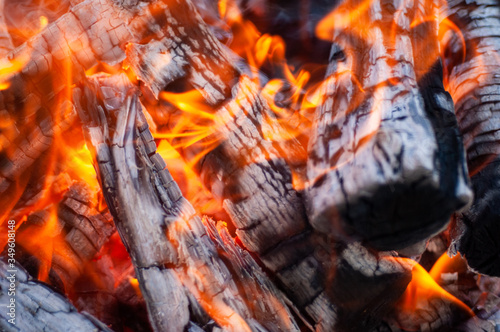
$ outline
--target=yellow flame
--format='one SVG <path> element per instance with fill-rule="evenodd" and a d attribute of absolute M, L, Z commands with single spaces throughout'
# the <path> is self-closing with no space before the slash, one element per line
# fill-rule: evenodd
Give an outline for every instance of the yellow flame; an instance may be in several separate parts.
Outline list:
<path fill-rule="evenodd" d="M 403 311 L 410 312 L 415 312 L 422 308 L 427 308 L 429 299 L 438 298 L 445 299 L 453 303 L 470 315 L 474 317 L 474 314 L 468 306 L 442 288 L 424 268 L 420 264 L 415 264 L 412 271 L 412 279 L 402 297 L 401 308 Z M 402 258 L 395 258 L 398 260 L 407 261 L 411 261 L 410 259 Z"/>
<path fill-rule="evenodd" d="M 45 16 L 40 16 L 39 20 L 40 22 L 40 29 L 41 29 L 45 28 L 48 24 L 48 18 Z"/>

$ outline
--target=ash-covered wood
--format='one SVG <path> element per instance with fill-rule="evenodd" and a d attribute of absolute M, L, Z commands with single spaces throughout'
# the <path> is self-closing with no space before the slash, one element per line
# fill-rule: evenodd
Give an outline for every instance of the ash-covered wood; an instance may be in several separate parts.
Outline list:
<path fill-rule="evenodd" d="M 255 317 L 258 321 L 263 322 L 275 319 L 274 317 L 279 316 L 286 322 L 291 317 L 291 313 L 286 305 L 282 301 L 283 295 L 271 281 L 261 268 L 255 261 L 248 252 L 236 244 L 224 225 L 220 225 L 216 226 L 214 221 L 208 219 L 204 221 L 208 233 L 215 243 L 220 256 L 226 263 L 230 269 L 240 292 L 247 302 L 255 306 L 266 308 L 261 312 L 256 312 L 262 316 Z M 291 319 L 285 327 L 287 331 L 298 328 Z"/>
<path fill-rule="evenodd" d="M 75 99 L 82 98 L 79 110 L 88 141 L 95 153 L 103 192 L 123 241 L 132 258 L 143 296 L 147 304 L 151 324 L 155 330 L 180 330 L 187 327 L 190 317 L 190 296 L 223 327 L 230 330 L 260 329 L 264 326 L 272 331 L 290 327 L 290 317 L 274 317 L 273 321 L 257 322 L 254 317 L 263 317 L 259 312 L 266 309 L 259 307 L 250 307 L 241 296 L 231 275 L 225 264 L 218 256 L 214 245 L 208 237 L 201 221 L 190 204 L 183 198 L 177 185 L 170 175 L 162 158 L 156 152 L 156 145 L 143 115 L 136 91 L 130 84 L 125 74 L 113 77 L 92 79 Z"/>
<path fill-rule="evenodd" d="M 500 204 L 500 161 L 498 157 L 500 150 L 500 123 L 499 119 L 500 81 L 498 74 L 500 67 L 500 38 L 497 33 L 500 26 L 500 7 L 497 1 L 480 0 L 471 2 L 459 1 L 448 1 L 449 8 L 445 15 L 459 27 L 460 31 L 454 34 L 451 30 L 443 39 L 447 69 L 447 78 L 450 92 L 456 104 L 456 112 L 460 128 L 463 134 L 470 174 L 475 197 L 473 205 L 467 210 L 457 216 L 453 232 L 452 252 L 459 252 L 465 255 L 470 267 L 484 274 L 500 276 L 500 245 L 497 239 L 500 235 Z"/>
<path fill-rule="evenodd" d="M 81 332 L 95 331 L 112 332 L 109 328 L 91 315 L 84 313 L 79 313 L 73 305 L 64 297 L 46 285 L 32 278 L 21 266 L 16 264 L 13 269 L 0 259 L 0 302 L 4 310 L 0 310 L 0 327 L 2 331 L 10 332 L 25 331 L 58 332 L 65 332 L 70 331 Z M 7 305 L 11 303 L 11 298 L 15 298 L 15 325 L 8 321 L 13 318 L 8 315 Z M 8 295 L 13 273 L 15 276 L 15 297 L 12 297 Z"/>
<path fill-rule="evenodd" d="M 234 58 L 211 34 L 204 24 L 192 16 L 185 17 L 189 3 L 185 2 L 180 8 L 163 8 L 166 17 L 174 16 L 180 27 L 174 27 L 179 40 L 169 38 L 171 32 L 167 31 L 162 40 L 144 45 L 133 45 L 127 49 L 127 62 L 142 81 L 157 95 L 161 89 L 168 89 L 179 81 L 186 80 L 188 85 L 199 90 L 214 119 L 212 123 L 213 133 L 207 140 L 217 140 L 216 148 L 206 154 L 196 166 L 201 178 L 215 197 L 220 199 L 235 225 L 237 234 L 247 249 L 257 253 L 265 266 L 277 276 L 284 291 L 298 309 L 328 331 L 335 321 L 335 310 L 325 292 L 326 270 L 322 268 L 323 262 L 312 254 L 324 244 L 324 238 L 312 232 L 307 223 L 302 199 L 293 187 L 290 165 L 298 167 L 293 170 L 301 174 L 303 165 L 296 164 L 296 156 L 305 153 L 299 143 L 292 139 L 286 144 L 275 144 L 265 139 L 264 131 L 284 132 L 276 122 L 266 122 L 266 117 L 274 118 L 266 102 L 259 94 L 259 87 L 239 71 L 230 60 Z M 183 148 L 180 152 L 187 160 L 205 149 L 202 142 Z M 209 52 L 199 52 L 199 45 L 214 49 Z M 175 124 L 173 115 L 159 125 L 171 123 Z M 210 73 L 214 65 L 221 71 Z M 165 61 L 165 53 L 169 55 L 172 61 Z M 175 47 L 181 40 L 183 47 Z"/>
<path fill-rule="evenodd" d="M 426 63 L 438 61 L 438 54 L 418 47 L 414 41 L 425 36 L 428 48 L 437 50 L 437 30 L 435 22 L 428 18 L 435 16 L 435 7 L 431 2 L 415 1 L 402 4 L 374 1 L 367 10 L 358 10 L 355 21 L 345 26 L 335 26 L 340 19 L 331 18 L 334 44 L 331 51 L 329 68 L 321 93 L 326 99 L 317 110 L 309 144 L 308 177 L 310 184 L 306 191 L 308 214 L 314 227 L 324 233 L 353 236 L 379 249 L 400 249 L 427 238 L 444 227 L 455 210 L 467 204 L 471 199 L 471 191 L 467 185 L 464 160 L 459 137 L 451 122 L 442 121 L 453 117 L 453 103 L 437 79 L 429 78 L 421 85 L 419 81 L 428 68 L 416 67 L 421 56 L 426 57 Z M 425 16 L 427 29 L 410 29 L 410 22 Z M 356 11 L 357 1 L 347 1 L 340 6 L 348 12 Z M 357 21 L 362 21 L 364 26 L 357 28 Z"/>

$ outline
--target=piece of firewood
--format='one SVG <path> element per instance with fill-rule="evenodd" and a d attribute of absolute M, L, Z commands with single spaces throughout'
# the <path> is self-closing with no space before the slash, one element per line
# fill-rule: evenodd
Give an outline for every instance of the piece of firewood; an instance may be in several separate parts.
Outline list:
<path fill-rule="evenodd" d="M 22 193 L 18 188 L 24 185 L 29 168 L 41 154 L 51 146 L 54 130 L 59 129 L 64 130 L 67 125 L 74 118 L 69 103 L 71 84 L 77 82 L 85 75 L 85 71 L 102 61 L 112 65 L 122 61 L 125 56 L 124 48 L 129 41 L 138 42 L 156 32 L 149 26 L 155 24 L 156 19 L 146 5 L 124 8 L 118 1 L 106 0 L 93 1 L 86 0 L 72 6 L 69 11 L 1 59 L 1 66 L 5 69 L 1 76 L 1 84 L 5 86 L 0 92 L 0 117 L 7 125 L 0 128 L 0 150 L 2 162 L 0 166 L 0 193 L 10 196 Z M 2 201 L 0 212 L 1 216 L 12 207 Z M 17 181 L 20 185 L 14 186 Z"/>
<path fill-rule="evenodd" d="M 459 135 L 453 126 L 453 103 L 437 79 L 431 77 L 420 85 L 423 76 L 438 59 L 437 46 L 437 26 L 434 19 L 436 8 L 430 1 L 418 1 L 405 3 L 376 1 L 365 7 L 358 1 L 343 2 L 335 14 L 326 18 L 323 25 L 329 25 L 335 42 L 332 48 L 329 68 L 321 93 L 326 98 L 317 110 L 309 144 L 308 177 L 310 184 L 306 189 L 308 215 L 314 228 L 328 234 L 353 236 L 381 250 L 400 249 L 427 238 L 444 227 L 455 210 L 464 206 L 471 200 L 471 191 L 467 184 L 464 159 Z M 343 11 L 355 13 L 351 21 L 342 18 Z M 421 27 L 410 29 L 410 23 L 424 20 Z M 418 40 L 425 36 L 427 49 L 418 46 Z"/>
<path fill-rule="evenodd" d="M 26 331 L 59 332 L 73 331 L 78 332 L 96 331 L 111 332 L 108 327 L 89 314 L 83 313 L 79 313 L 73 305 L 64 297 L 46 285 L 36 280 L 32 279 L 29 275 L 20 265 L 16 264 L 13 269 L 7 264 L 0 259 L 0 302 L 4 309 L 0 313 L 0 330 L 8 332 Z M 9 311 L 7 306 L 14 297 L 15 301 L 15 325 L 8 321 L 14 317 L 9 316 Z M 14 281 L 15 297 L 8 295 L 11 282 Z M 11 275 L 15 275 L 15 282 L 14 280 Z"/>
<path fill-rule="evenodd" d="M 96 154 L 98 172 L 103 192 L 121 237 L 133 261 L 143 296 L 147 304 L 151 324 L 156 331 L 181 330 L 188 326 L 190 314 L 188 304 L 189 293 L 214 320 L 222 327 L 229 330 L 259 330 L 264 326 L 271 330 L 278 330 L 288 326 L 291 318 L 275 316 L 273 320 L 258 322 L 252 317 L 263 316 L 257 313 L 264 308 L 249 306 L 241 296 L 231 275 L 225 264 L 218 256 L 214 245 L 208 237 L 201 221 L 190 204 L 183 197 L 177 185 L 170 175 L 162 158 L 156 152 L 156 146 L 141 109 L 136 89 L 131 86 L 125 74 L 120 76 L 95 78 L 88 82 L 79 96 L 76 90 L 75 100 L 80 100 L 79 110 L 87 140 Z"/>
<path fill-rule="evenodd" d="M 498 156 L 500 152 L 500 110 L 498 102 L 500 101 L 500 78 L 498 74 L 500 67 L 500 38 L 497 31 L 500 27 L 500 7 L 496 1 L 480 0 L 469 2 L 448 0 L 449 10 L 444 14 L 459 27 L 461 36 L 450 31 L 443 39 L 447 78 L 450 92 L 456 104 L 456 113 L 463 136 L 475 199 L 473 205 L 466 211 L 457 215 L 452 234 L 453 238 L 451 253 L 459 252 L 466 257 L 469 266 L 480 273 L 496 276 L 500 276 L 500 244 L 497 239 L 500 235 L 500 189 L 500 160 Z"/>
<path fill-rule="evenodd" d="M 14 208 L 24 191 L 27 185 L 36 163 L 39 165 L 43 164 L 41 156 L 50 149 L 54 141 L 54 137 L 60 137 L 59 135 L 70 128 L 76 116 L 76 112 L 73 106 L 70 102 L 66 101 L 52 109 L 52 112 L 47 113 L 47 110 L 36 113 L 36 112 L 25 118 L 26 122 L 18 123 L 12 113 L 5 110 L 0 111 L 4 120 L 11 123 L 12 125 L 1 130 L 3 142 L 0 154 L 0 193 L 9 199 L 0 201 L 0 215 L 4 216 Z"/>
<path fill-rule="evenodd" d="M 233 277 L 241 293 L 248 302 L 260 307 L 265 308 L 265 310 L 255 313 L 263 315 L 255 318 L 260 322 L 264 322 L 273 320 L 275 316 L 280 316 L 288 324 L 285 327 L 287 331 L 297 329 L 293 320 L 287 320 L 293 316 L 286 305 L 284 305 L 281 293 L 247 251 L 237 245 L 223 224 L 216 226 L 213 220 L 207 219 L 203 221 L 207 228 L 208 233 L 216 245 L 219 255 L 231 269 Z"/>
<path fill-rule="evenodd" d="M 14 74 L 8 81 L 12 83 L 9 89 L 0 93 L 6 101 L 2 108 L 9 110 L 12 106 L 12 94 L 27 105 L 29 100 L 37 100 L 42 97 L 50 101 L 55 92 L 63 90 L 67 81 L 64 63 L 70 63 L 72 70 L 71 80 L 76 81 L 82 77 L 83 71 L 94 65 L 98 60 L 107 62 L 112 64 L 122 59 L 124 55 L 119 51 L 125 46 L 125 42 L 137 42 L 155 35 L 163 36 L 163 31 L 169 30 L 169 25 L 165 25 L 162 11 L 168 11 L 169 7 L 173 7 L 176 19 L 169 22 L 174 26 L 175 21 L 187 13 L 196 12 L 192 4 L 187 2 L 190 10 L 179 12 L 186 3 L 180 3 L 179 7 L 171 6 L 167 7 L 163 2 L 157 1 L 147 5 L 123 8 L 115 6 L 109 1 L 102 0 L 97 2 L 83 1 L 73 7 L 56 22 L 48 25 L 46 29 L 13 52 L 11 58 L 23 62 L 23 71 L 19 74 Z M 228 181 L 224 195 L 232 198 L 234 202 L 227 200 L 234 215 L 238 214 L 238 224 L 242 225 L 240 234 L 251 233 L 247 242 L 255 241 L 254 250 L 261 251 L 279 241 L 303 230 L 305 214 L 300 199 L 291 186 L 291 174 L 283 160 L 271 161 L 264 160 L 263 168 L 254 164 L 244 171 L 245 177 L 233 173 L 240 165 L 240 146 L 230 146 L 230 152 L 236 156 L 226 170 Z M 255 144 L 249 145 L 248 149 L 256 149 L 263 148 L 267 157 L 278 154 L 269 142 L 262 141 L 260 129 L 252 124 L 253 118 L 245 122 L 259 141 Z M 262 116 L 261 107 L 267 107 L 260 97 L 255 98 L 258 90 L 252 89 L 252 94 L 239 100 L 251 99 L 253 114 L 257 119 Z M 254 192 L 248 193 L 246 202 L 238 202 L 241 196 L 233 194 L 230 188 L 237 188 L 242 183 L 253 183 Z M 278 189 L 267 187 L 267 192 L 258 190 L 264 171 L 264 177 L 276 178 Z M 229 71 L 223 66 L 216 66 L 223 54 L 215 52 L 212 56 L 214 69 L 220 69 L 229 76 L 235 71 L 230 61 Z M 207 167 L 207 174 L 228 158 L 225 151 L 222 155 L 214 158 L 213 166 Z M 258 207 L 268 220 L 263 226 L 259 225 L 263 217 L 256 219 L 250 215 Z M 275 201 L 279 211 L 259 208 L 262 204 Z M 206 47 L 212 43 L 216 49 L 220 43 L 207 31 L 208 44 L 204 43 Z M 215 92 L 206 96 L 210 100 L 217 100 L 221 96 Z M 201 27 L 207 28 L 196 15 L 189 15 L 188 19 L 196 18 Z M 231 93 L 232 83 L 222 88 L 224 93 Z M 221 181 L 215 181 L 214 191 L 220 192 Z M 247 133 L 239 133 L 243 142 L 247 140 Z M 230 107 L 239 113 L 239 107 L 235 103 Z M 215 77 L 211 71 L 207 71 L 210 81 Z M 243 90 L 249 81 L 245 80 L 239 89 Z M 229 83 L 215 80 L 215 85 Z M 179 26 L 179 34 L 187 27 Z M 293 264 L 296 259 L 292 257 L 288 264 Z M 233 140 L 241 140 L 237 136 L 233 135 Z M 282 191 L 289 192 L 282 198 Z M 208 179 L 211 183 L 217 179 Z M 286 222 L 290 227 L 283 227 Z M 44 91 L 37 91 L 43 87 Z M 259 239 L 266 234 L 266 238 Z"/>

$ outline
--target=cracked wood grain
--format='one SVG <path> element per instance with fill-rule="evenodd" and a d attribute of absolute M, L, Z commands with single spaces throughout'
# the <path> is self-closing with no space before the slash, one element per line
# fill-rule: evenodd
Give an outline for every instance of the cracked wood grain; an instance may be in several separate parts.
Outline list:
<path fill-rule="evenodd" d="M 29 331 L 54 332 L 65 332 L 69 331 L 80 332 L 86 332 L 90 331 L 101 332 L 111 332 L 112 330 L 92 316 L 85 313 L 79 313 L 73 305 L 64 297 L 46 285 L 32 278 L 19 264 L 15 266 L 16 272 L 16 324 L 14 325 L 7 321 L 11 318 L 7 315 L 7 310 L 2 310 L 0 314 L 0 328 L 4 331 L 8 332 Z M 0 302 L 4 308 L 9 302 L 11 297 L 8 296 L 9 282 L 8 278 L 11 274 L 10 269 L 6 263 L 0 260 Z"/>
<path fill-rule="evenodd" d="M 336 22 L 332 21 L 334 42 L 328 72 L 322 90 L 325 100 L 316 112 L 314 126 L 309 143 L 309 155 L 307 169 L 310 184 L 306 189 L 307 210 L 313 227 L 321 232 L 339 237 L 353 237 L 381 250 L 400 249 L 426 239 L 446 226 L 451 214 L 471 201 L 471 191 L 467 182 L 463 152 L 459 135 L 454 125 L 452 101 L 432 71 L 425 76 L 431 66 L 418 65 L 420 57 L 437 61 L 437 34 L 436 22 L 431 22 L 418 29 L 410 29 L 410 22 L 419 17 L 433 17 L 435 9 L 433 3 L 409 2 L 403 4 L 374 1 L 358 18 L 367 24 L 358 30 L 335 26 Z M 427 35 L 426 45 L 431 49 L 422 55 L 417 41 L 422 35 Z M 357 1 L 347 1 L 341 5 L 344 10 L 353 11 Z M 394 36 L 391 31 L 398 31 Z"/>
<path fill-rule="evenodd" d="M 136 90 L 129 84 L 126 75 L 107 78 L 94 79 L 82 90 L 80 113 L 88 141 L 96 153 L 98 172 L 104 195 L 123 241 L 132 258 L 144 298 L 147 304 L 151 323 L 154 329 L 159 331 L 184 329 L 189 323 L 188 293 L 215 319 L 220 326 L 228 330 L 261 330 L 264 326 L 271 330 L 279 330 L 286 325 L 282 318 L 275 316 L 273 320 L 258 323 L 254 318 L 262 307 L 250 308 L 240 294 L 228 268 L 218 256 L 214 244 L 209 238 L 201 221 L 188 201 L 184 199 L 177 185 L 170 175 L 162 158 L 156 152 L 156 145 L 142 113 Z"/>
<path fill-rule="evenodd" d="M 85 184 L 77 182 L 71 185 L 58 202 L 54 203 L 43 209 L 31 211 L 26 220 L 18 229 L 18 249 L 16 258 L 19 263 L 33 275 L 39 275 L 42 265 L 47 263 L 42 260 L 48 259 L 50 263 L 47 277 L 51 284 L 61 292 L 68 294 L 72 293 L 78 277 L 83 274 L 86 265 L 100 250 L 115 230 L 111 216 L 108 211 L 100 211 L 93 200 L 92 192 Z M 54 246 L 50 257 L 43 257 L 30 246 L 31 239 L 35 239 L 41 233 L 47 245 Z"/>
<path fill-rule="evenodd" d="M 480 0 L 471 2 L 457 1 L 448 1 L 448 8 L 445 15 L 460 28 L 464 42 L 460 41 L 459 36 L 450 33 L 444 36 L 442 42 L 446 50 L 445 57 L 450 92 L 456 104 L 456 112 L 460 128 L 463 134 L 470 174 L 475 197 L 473 205 L 463 213 L 457 214 L 453 230 L 454 239 L 450 251 L 464 254 L 470 267 L 481 273 L 500 277 L 500 246 L 497 239 L 500 234 L 499 220 L 500 214 L 498 203 L 500 196 L 500 160 L 498 156 L 500 152 L 500 123 L 499 119 L 500 79 L 498 73 L 500 66 L 500 37 L 497 32 L 500 27 L 500 7 L 496 1 Z"/>

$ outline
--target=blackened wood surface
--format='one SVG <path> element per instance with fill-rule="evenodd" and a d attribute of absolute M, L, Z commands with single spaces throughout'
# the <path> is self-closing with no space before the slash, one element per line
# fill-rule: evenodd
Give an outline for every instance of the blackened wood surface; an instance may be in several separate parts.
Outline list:
<path fill-rule="evenodd" d="M 431 2 L 418 1 L 401 4 L 397 2 L 373 1 L 367 10 L 360 9 L 356 12 L 356 6 L 361 6 L 359 1 L 347 1 L 340 6 L 355 15 L 355 21 L 346 26 L 335 26 L 339 20 L 332 19 L 334 45 L 326 80 L 321 91 L 326 99 L 317 110 L 309 145 L 308 178 L 311 182 L 306 191 L 308 214 L 314 228 L 328 234 L 351 235 L 379 249 L 401 249 L 426 238 L 445 227 L 452 212 L 470 202 L 471 192 L 467 185 L 464 159 L 459 136 L 452 123 L 442 123 L 440 118 L 453 116 L 453 105 L 449 96 L 440 85 L 433 86 L 419 85 L 419 80 L 430 68 L 417 63 L 424 57 L 432 63 L 438 60 L 437 51 L 418 54 L 426 49 L 417 46 L 415 40 L 426 38 L 426 47 L 437 50 L 437 24 L 430 18 L 435 17 L 435 7 Z M 411 23 L 425 17 L 424 32 L 409 27 Z"/>
<path fill-rule="evenodd" d="M 14 265 L 16 281 L 15 292 L 16 313 L 15 326 L 7 322 L 10 318 L 7 314 L 6 306 L 9 302 L 11 298 L 8 294 L 10 281 L 6 278 L 11 276 L 10 267 L 4 262 L 0 260 L 0 302 L 4 310 L 0 310 L 0 329 L 7 332 L 28 331 L 53 332 L 66 332 L 70 331 L 79 332 L 97 331 L 110 332 L 112 331 L 92 316 L 84 313 L 79 313 L 73 305 L 65 298 L 46 285 L 36 280 L 33 280 L 25 270 L 20 265 Z"/>
<path fill-rule="evenodd" d="M 458 214 L 454 230 L 454 242 L 451 250 L 465 255 L 470 267 L 484 274 L 500 276 L 500 211 L 500 160 L 497 156 L 500 152 L 500 78 L 499 74 L 500 64 L 500 40 L 498 32 L 500 28 L 500 7 L 497 1 L 480 0 L 471 2 L 459 1 L 448 1 L 449 8 L 447 14 L 449 19 L 459 27 L 463 40 L 450 32 L 443 41 L 446 50 L 445 54 L 450 92 L 455 100 L 457 117 L 463 134 L 470 174 L 475 196 L 473 205 L 463 213 Z"/>
<path fill-rule="evenodd" d="M 224 329 L 237 331 L 244 330 L 260 330 L 264 326 L 270 330 L 282 330 L 286 326 L 294 330 L 290 315 L 283 317 L 275 315 L 274 319 L 258 323 L 255 318 L 264 307 L 249 307 L 238 291 L 237 286 L 225 264 L 218 256 L 214 244 L 209 238 L 201 221 L 188 201 L 184 199 L 177 185 L 170 175 L 163 160 L 156 152 L 156 145 L 143 115 L 136 90 L 129 84 L 126 75 L 109 78 L 93 79 L 84 89 L 80 113 L 89 144 L 95 152 L 99 176 L 105 197 L 123 241 L 132 258 L 143 295 L 148 307 L 150 320 L 154 329 L 160 331 L 174 331 L 186 328 L 190 317 L 189 298 L 190 294 Z"/>
<path fill-rule="evenodd" d="M 292 173 L 284 157 L 304 153 L 303 148 L 296 142 L 284 147 L 264 139 L 263 128 L 266 124 L 265 117 L 272 117 L 269 107 L 259 93 L 258 86 L 239 72 L 232 62 L 227 60 L 233 57 L 211 34 L 203 23 L 192 16 L 186 17 L 183 13 L 188 12 L 187 2 L 172 13 L 167 8 L 163 8 L 166 18 L 174 16 L 179 26 L 173 26 L 179 38 L 172 41 L 169 37 L 173 32 L 166 31 L 164 39 L 144 45 L 131 45 L 127 50 L 127 62 L 142 81 L 157 95 L 162 88 L 168 90 L 170 84 L 175 85 L 175 81 L 186 79 L 191 86 L 199 90 L 215 118 L 213 125 L 214 133 L 209 139 L 216 139 L 218 146 L 204 157 L 197 166 L 200 176 L 214 196 L 221 199 L 237 230 L 237 234 L 247 249 L 257 253 L 266 267 L 278 276 L 283 290 L 300 311 L 308 315 L 325 330 L 329 330 L 335 321 L 335 310 L 324 290 L 327 271 L 321 267 L 324 263 L 312 254 L 322 246 L 323 237 L 314 234 L 309 228 L 301 198 L 292 186 Z M 201 148 L 196 145 L 185 148 L 181 152 L 187 160 L 204 148 L 201 141 Z M 271 122 L 270 131 L 280 132 L 276 122 Z M 215 67 L 220 71 L 214 73 L 209 72 Z M 174 47 L 182 40 L 183 47 Z"/>

